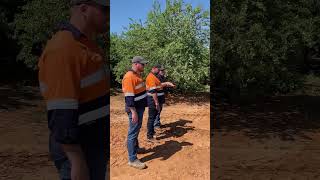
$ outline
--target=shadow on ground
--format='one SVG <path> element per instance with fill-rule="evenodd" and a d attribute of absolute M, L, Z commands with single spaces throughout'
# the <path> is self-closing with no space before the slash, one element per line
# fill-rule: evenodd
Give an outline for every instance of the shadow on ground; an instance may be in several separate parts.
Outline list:
<path fill-rule="evenodd" d="M 152 154 L 146 156 L 140 159 L 142 162 L 146 162 L 151 160 L 153 159 L 162 158 L 159 160 L 166 160 L 170 158 L 171 156 L 180 151 L 181 151 L 184 146 L 192 146 L 193 144 L 189 142 L 180 142 L 173 140 L 169 140 L 171 141 L 167 141 L 163 144 L 157 146 L 153 148 L 146 151 L 146 153 L 148 153 L 152 152 Z"/>
<path fill-rule="evenodd" d="M 187 125 L 192 123 L 192 121 L 188 120 L 180 119 L 177 121 L 162 125 L 162 128 L 166 129 L 165 131 L 161 133 L 159 137 L 157 137 L 158 140 L 163 139 L 169 138 L 172 137 L 176 137 L 174 138 L 180 137 L 187 133 L 189 131 L 193 131 L 194 129 L 194 127 L 193 126 L 189 126 Z"/>
<path fill-rule="evenodd" d="M 218 99 L 211 110 L 212 114 L 211 113 L 212 121 L 214 118 L 214 131 L 241 131 L 251 138 L 265 138 L 278 137 L 283 140 L 289 140 L 293 141 L 297 136 L 306 139 L 312 139 L 306 135 L 306 132 L 312 132 L 319 131 L 320 127 L 320 113 L 319 109 L 320 105 L 320 96 L 277 96 L 277 97 L 257 99 L 253 102 L 244 101 L 233 104 L 228 103 L 222 99 Z"/>
<path fill-rule="evenodd" d="M 119 94 L 123 93 L 121 89 L 119 88 L 110 88 L 110 96 L 117 96 Z"/>
<path fill-rule="evenodd" d="M 37 87 L 26 86 L 22 86 L 14 84 L 4 84 L 6 85 L 0 84 L 0 111 L 4 111 L 20 109 L 21 108 L 27 106 L 35 107 L 36 105 L 32 103 L 32 100 L 42 99 L 41 98 L 39 91 Z"/>
<path fill-rule="evenodd" d="M 152 159 L 161 158 L 161 160 L 166 160 L 179 151 L 185 146 L 189 146 L 193 145 L 192 143 L 188 142 L 179 142 L 174 140 L 171 140 L 167 141 L 163 144 L 156 146 L 152 149 L 144 150 L 143 154 L 149 153 L 152 152 L 152 154 L 145 156 L 140 160 L 144 162 L 152 160 Z M 159 140 L 161 139 L 165 139 L 169 138 L 174 137 L 176 138 L 181 137 L 190 131 L 194 130 L 194 127 L 187 125 L 192 123 L 193 122 L 189 120 L 179 119 L 177 121 L 162 125 L 162 128 L 165 129 L 160 135 L 157 139 Z"/>
<path fill-rule="evenodd" d="M 200 106 L 205 105 L 210 102 L 210 93 L 205 92 L 203 93 L 199 93 L 193 92 L 195 93 L 186 93 L 182 95 L 180 94 L 167 94 L 166 97 L 166 105 L 168 105 L 168 106 L 180 103 L 185 103 L 189 105 L 196 105 Z"/>

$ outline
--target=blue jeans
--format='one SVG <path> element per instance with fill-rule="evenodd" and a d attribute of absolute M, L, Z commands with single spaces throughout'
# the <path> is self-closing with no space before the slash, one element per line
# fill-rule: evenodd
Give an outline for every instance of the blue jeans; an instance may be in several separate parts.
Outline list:
<path fill-rule="evenodd" d="M 128 113 L 129 121 L 129 127 L 128 131 L 127 144 L 129 160 L 131 162 L 135 161 L 137 158 L 137 150 L 139 146 L 138 143 L 138 138 L 139 134 L 142 124 L 143 116 L 145 109 L 144 107 L 137 108 L 136 109 L 138 116 L 138 122 L 136 123 L 132 123 L 132 113 L 130 112 Z"/>
<path fill-rule="evenodd" d="M 157 114 L 154 122 L 154 127 L 159 126 L 160 128 L 161 124 L 160 119 L 160 115 L 162 110 L 163 104 L 159 104 L 160 106 L 160 110 Z"/>

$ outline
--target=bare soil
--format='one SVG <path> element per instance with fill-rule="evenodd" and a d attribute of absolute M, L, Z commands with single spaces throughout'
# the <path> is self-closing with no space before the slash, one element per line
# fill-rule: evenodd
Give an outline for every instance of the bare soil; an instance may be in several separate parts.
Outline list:
<path fill-rule="evenodd" d="M 145 117 L 139 139 L 142 147 L 146 147 L 147 153 L 138 155 L 147 164 L 148 168 L 144 170 L 137 170 L 127 165 L 126 137 L 128 122 L 127 116 L 124 111 L 124 99 L 122 95 L 117 93 L 111 97 L 111 159 L 110 163 L 111 179 L 210 179 L 210 159 L 209 100 L 208 96 L 198 96 L 190 97 L 174 96 L 169 98 L 167 103 L 164 108 L 161 119 L 164 126 L 159 133 L 159 139 L 160 143 L 156 145 L 151 145 L 145 142 L 146 136 L 146 126 L 147 110 L 145 113 Z M 45 105 L 40 95 L 37 87 L 33 87 L 9 85 L 0 85 L 0 180 L 55 180 L 59 179 L 57 172 L 48 154 L 48 132 Z"/>
<path fill-rule="evenodd" d="M 265 99 L 259 101 L 242 104 L 229 104 L 219 100 L 216 110 L 216 121 L 214 133 L 212 140 L 213 146 L 213 157 L 214 166 L 212 174 L 215 180 L 302 180 L 313 180 L 320 179 L 320 173 L 319 169 L 320 163 L 320 113 L 319 109 L 320 98 L 315 96 L 284 96 Z"/>
<path fill-rule="evenodd" d="M 160 129 L 157 133 L 158 144 L 151 144 L 146 141 L 147 121 L 148 114 L 147 107 L 144 116 L 143 123 L 139 137 L 139 145 L 147 150 L 142 154 L 138 154 L 138 158 L 147 164 L 147 169 L 139 170 L 128 166 L 128 156 L 126 146 L 126 141 L 128 126 L 128 119 L 127 115 L 124 111 L 124 98 L 121 93 L 111 97 L 111 178 L 112 179 L 170 179 L 178 180 L 183 179 L 197 179 L 206 180 L 210 179 L 210 119 L 209 96 L 192 96 L 187 97 L 175 96 L 167 97 L 167 103 L 164 107 L 161 116 L 161 122 L 164 127 Z"/>

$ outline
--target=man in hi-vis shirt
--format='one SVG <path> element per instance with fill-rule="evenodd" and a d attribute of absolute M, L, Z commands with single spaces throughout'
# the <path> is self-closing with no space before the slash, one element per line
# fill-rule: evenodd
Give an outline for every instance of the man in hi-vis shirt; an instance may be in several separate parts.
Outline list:
<path fill-rule="evenodd" d="M 147 62 L 143 57 L 139 56 L 135 56 L 132 60 L 132 69 L 127 72 L 124 76 L 122 82 L 122 88 L 125 98 L 125 109 L 128 115 L 129 119 L 129 127 L 128 131 L 127 144 L 129 160 L 129 165 L 135 168 L 142 169 L 146 168 L 146 165 L 140 161 L 137 157 L 137 152 L 139 148 L 138 138 L 139 134 L 142 124 L 143 116 L 147 102 L 146 95 L 147 97 L 145 83 L 140 74 L 144 71 L 144 67 Z"/>
<path fill-rule="evenodd" d="M 108 152 L 107 136 L 109 116 L 109 79 L 105 64 L 105 57 L 103 52 L 94 41 L 98 35 L 107 32 L 107 21 L 109 5 L 107 0 L 71 0 L 71 16 L 69 22 L 61 24 L 58 30 L 48 42 L 39 60 L 39 77 L 40 89 L 46 103 L 48 118 L 48 126 L 50 130 L 49 150 L 52 158 L 62 180 L 105 180 Z"/>
<path fill-rule="evenodd" d="M 148 121 L 147 126 L 148 130 L 147 133 L 147 137 L 148 141 L 153 143 L 157 142 L 154 137 L 155 132 L 154 129 L 154 122 L 156 121 L 158 114 L 159 116 L 161 111 L 165 100 L 165 95 L 163 89 L 165 87 L 175 87 L 175 85 L 170 82 L 161 82 L 158 77 L 158 74 L 161 68 L 161 65 L 154 65 L 151 71 L 148 75 L 146 79 L 146 86 L 148 98 L 147 97 L 148 107 Z"/>

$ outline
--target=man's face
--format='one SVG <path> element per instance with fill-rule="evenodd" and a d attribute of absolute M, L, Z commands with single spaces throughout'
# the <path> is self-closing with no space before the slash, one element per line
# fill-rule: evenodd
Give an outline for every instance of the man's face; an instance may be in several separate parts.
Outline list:
<path fill-rule="evenodd" d="M 145 64 L 141 63 L 135 63 L 136 67 L 136 68 L 139 72 L 143 72 L 144 70 L 144 68 Z"/>
<path fill-rule="evenodd" d="M 165 75 L 165 71 L 164 70 L 160 70 L 159 73 L 159 75 L 164 76 Z"/>
<path fill-rule="evenodd" d="M 88 25 L 92 28 L 95 33 L 100 34 L 106 33 L 108 28 L 109 24 L 106 24 L 110 21 L 108 21 L 110 9 L 110 7 L 103 6 L 93 3 L 87 3 L 89 4 L 85 4 L 88 6 L 87 11 L 87 21 Z"/>
<path fill-rule="evenodd" d="M 159 72 L 159 68 L 155 67 L 151 70 L 156 74 L 160 73 Z"/>

